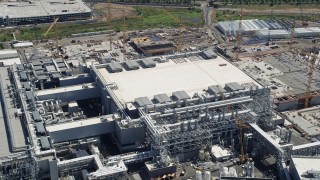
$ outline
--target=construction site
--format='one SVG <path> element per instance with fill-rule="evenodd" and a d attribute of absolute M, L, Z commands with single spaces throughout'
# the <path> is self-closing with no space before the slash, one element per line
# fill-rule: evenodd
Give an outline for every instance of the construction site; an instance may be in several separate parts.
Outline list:
<path fill-rule="evenodd" d="M 177 24 L 177 28 L 164 28 L 133 31 L 127 29 L 126 21 L 131 17 L 122 17 L 121 32 L 109 31 L 76 33 L 67 38 L 54 38 L 46 41 L 17 46 L 13 49 L 0 50 L 0 89 L 1 93 L 0 114 L 0 133 L 3 137 L 0 146 L 0 179 L 121 179 L 125 180 L 156 179 L 192 179 L 201 180 L 224 179 L 258 179 L 265 180 L 316 179 L 320 178 L 319 160 L 320 156 L 320 24 L 316 22 L 271 19 L 267 20 L 243 20 L 241 9 L 238 20 L 214 22 L 214 9 L 204 6 L 205 27 L 190 27 L 164 9 Z M 44 39 L 53 30 L 61 19 L 54 16 L 49 27 L 43 34 Z M 107 15 L 108 28 L 113 30 L 111 4 L 109 1 Z"/>

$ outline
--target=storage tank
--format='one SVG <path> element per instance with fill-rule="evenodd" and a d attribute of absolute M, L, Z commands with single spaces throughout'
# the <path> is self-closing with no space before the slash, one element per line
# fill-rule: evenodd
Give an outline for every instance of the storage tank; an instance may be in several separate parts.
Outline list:
<path fill-rule="evenodd" d="M 232 177 L 237 177 L 237 172 L 235 168 L 234 167 L 230 167 L 229 170 L 229 176 Z"/>
<path fill-rule="evenodd" d="M 200 171 L 196 171 L 196 178 L 194 179 L 198 180 L 202 180 L 202 172 Z"/>
<path fill-rule="evenodd" d="M 210 156 L 210 155 L 209 151 L 206 151 L 204 157 L 205 160 L 209 160 Z"/>
<path fill-rule="evenodd" d="M 204 180 L 211 180 L 211 175 L 210 171 L 206 171 L 204 175 Z"/>
<path fill-rule="evenodd" d="M 281 133 L 280 136 L 281 139 L 285 139 L 285 138 L 287 131 L 285 128 L 281 128 L 280 133 Z"/>
<path fill-rule="evenodd" d="M 202 150 L 199 150 L 199 159 L 200 161 L 204 161 L 205 159 L 205 154 L 204 150 L 200 149 Z"/>

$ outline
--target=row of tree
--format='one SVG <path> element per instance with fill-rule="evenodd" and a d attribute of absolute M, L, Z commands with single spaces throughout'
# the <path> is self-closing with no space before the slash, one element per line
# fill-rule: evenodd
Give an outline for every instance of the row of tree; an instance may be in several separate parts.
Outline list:
<path fill-rule="evenodd" d="M 292 5 L 309 4 L 319 4 L 320 6 L 320 0 L 222 0 L 222 1 L 225 5 L 230 4 L 266 4 L 275 5 L 288 4 Z"/>
<path fill-rule="evenodd" d="M 143 4 L 144 3 L 161 4 L 183 4 L 187 5 L 194 4 L 194 1 L 196 0 L 111 0 L 111 2 L 118 3 L 136 3 L 140 4 L 139 3 Z M 92 0 L 94 1 L 96 0 Z"/>

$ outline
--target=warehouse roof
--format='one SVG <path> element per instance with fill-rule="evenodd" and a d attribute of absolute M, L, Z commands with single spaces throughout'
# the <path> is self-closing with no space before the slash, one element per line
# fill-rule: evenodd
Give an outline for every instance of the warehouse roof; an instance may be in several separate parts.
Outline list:
<path fill-rule="evenodd" d="M 275 29 L 279 29 L 283 27 L 279 24 L 279 23 L 271 21 L 267 21 L 254 19 L 252 20 L 242 20 L 242 25 L 241 27 L 242 31 L 254 31 L 264 29 L 270 29 L 268 28 Z M 218 27 L 221 28 L 225 31 L 238 31 L 239 27 L 239 21 L 237 20 L 233 21 L 222 21 L 217 23 Z"/>
<path fill-rule="evenodd" d="M 298 174 L 301 177 L 299 178 L 303 178 L 302 174 L 303 175 L 306 175 L 313 172 L 318 171 L 319 173 L 320 169 L 320 165 L 319 167 L 320 162 L 320 158 L 318 157 L 309 157 L 303 156 L 305 157 L 293 157 L 292 159 L 292 163 L 294 164 Z"/>
<path fill-rule="evenodd" d="M 4 17 L 8 16 L 10 18 L 36 17 L 43 16 L 49 16 L 67 14 L 69 14 L 91 12 L 90 8 L 82 1 L 80 0 L 74 0 L 70 1 L 64 0 L 60 1 L 42 0 L 40 1 L 30 1 L 22 2 L 24 1 L 16 2 L 6 2 L 0 3 L 0 17 Z"/>
<path fill-rule="evenodd" d="M 205 60 L 193 61 L 189 59 L 193 57 L 185 57 L 186 62 L 177 64 L 172 60 L 162 63 L 157 63 L 157 67 L 136 70 L 134 71 L 124 71 L 120 73 L 110 73 L 104 68 L 98 68 L 98 71 L 107 83 L 116 83 L 118 88 L 113 90 L 120 101 L 127 102 L 133 102 L 135 98 L 147 96 L 149 99 L 153 99 L 154 95 L 159 94 L 165 94 L 170 95 L 174 92 L 184 90 L 189 96 L 193 96 L 196 93 L 201 92 L 209 86 L 216 85 L 224 86 L 226 84 L 232 82 L 237 82 L 240 84 L 254 82 L 258 87 L 262 87 L 258 83 L 239 69 L 221 57 L 219 56 L 213 60 Z M 219 66 L 220 63 L 227 64 L 227 66 Z"/>
<path fill-rule="evenodd" d="M 270 36 L 278 36 L 280 35 L 285 36 L 289 36 L 289 32 L 283 29 L 269 30 L 263 29 L 258 31 L 257 30 L 257 34 L 266 36 L 270 34 Z"/>

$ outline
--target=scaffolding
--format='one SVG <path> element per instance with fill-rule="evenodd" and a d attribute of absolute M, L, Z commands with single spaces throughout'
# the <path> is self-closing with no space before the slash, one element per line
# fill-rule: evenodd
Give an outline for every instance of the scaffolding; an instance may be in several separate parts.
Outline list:
<path fill-rule="evenodd" d="M 38 171 L 38 166 L 37 161 L 32 154 L 33 153 L 22 152 L 24 153 L 19 153 L 11 154 L 5 157 L 1 157 L 0 162 L 0 179 L 37 179 Z"/>
<path fill-rule="evenodd" d="M 171 157 L 175 157 L 181 154 L 197 150 L 202 146 L 209 147 L 214 144 L 221 144 L 222 140 L 226 146 L 233 144 L 234 138 L 234 134 L 239 131 L 234 117 L 241 119 L 245 119 L 244 123 L 255 122 L 262 124 L 268 123 L 257 121 L 257 115 L 264 117 L 269 116 L 269 98 L 270 92 L 265 88 L 257 89 L 250 88 L 234 93 L 225 93 L 226 100 L 219 96 L 213 96 L 208 94 L 202 95 L 198 94 L 192 98 L 187 100 L 147 107 L 147 106 L 140 108 L 139 111 L 143 121 L 146 125 L 149 135 L 152 148 L 155 152 L 167 152 Z M 235 115 L 228 111 L 228 108 L 231 108 Z M 265 121 L 266 118 L 261 118 L 262 121 Z"/>

